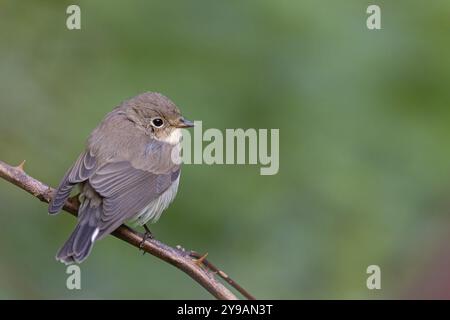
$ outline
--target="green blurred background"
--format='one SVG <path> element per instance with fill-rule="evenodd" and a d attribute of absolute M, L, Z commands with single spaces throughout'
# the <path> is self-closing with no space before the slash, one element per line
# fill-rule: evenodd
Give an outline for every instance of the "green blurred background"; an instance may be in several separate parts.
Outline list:
<path fill-rule="evenodd" d="M 280 172 L 273 176 L 260 176 L 258 165 L 185 165 L 177 199 L 152 229 L 158 240 L 208 253 L 210 258 L 258 298 L 293 299 L 321 298 L 450 298 L 449 205 L 450 181 L 448 140 L 450 133 L 450 1 L 294 1 L 75 1 L 81 8 L 81 31 L 66 30 L 68 1 L 0 1 L 0 160 L 16 165 L 26 158 L 26 172 L 54 187 L 82 149 L 87 136 L 108 111 L 127 98 L 146 91 L 158 91 L 170 97 L 189 119 L 203 120 L 203 128 L 280 128 Z M 117 299 L 212 298 L 196 283 L 175 268 L 111 237 L 99 242 L 82 268 L 82 290 L 67 291 L 65 266 L 55 261 L 54 256 L 73 228 L 75 220 L 65 213 L 53 218 L 46 214 L 46 205 L 5 181 L 0 181 L 0 298 L 110 298 Z M 382 11 L 382 30 L 369 31 L 366 26 L 368 4 L 379 4 Z M 366 289 L 366 267 L 373 264 L 381 266 L 382 290 Z"/>

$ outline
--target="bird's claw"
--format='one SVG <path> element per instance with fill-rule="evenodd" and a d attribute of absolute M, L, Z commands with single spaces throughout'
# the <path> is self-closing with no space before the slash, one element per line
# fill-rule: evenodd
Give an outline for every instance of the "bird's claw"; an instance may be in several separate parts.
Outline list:
<path fill-rule="evenodd" d="M 143 256 L 146 252 L 147 251 L 143 250 L 145 242 L 149 239 L 154 239 L 154 237 L 153 235 L 146 225 L 144 225 L 145 232 L 141 242 L 139 246 L 139 249 L 143 251 Z"/>

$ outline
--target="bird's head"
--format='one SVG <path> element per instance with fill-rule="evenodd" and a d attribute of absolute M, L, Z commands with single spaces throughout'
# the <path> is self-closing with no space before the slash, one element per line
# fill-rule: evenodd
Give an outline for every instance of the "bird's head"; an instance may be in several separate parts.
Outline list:
<path fill-rule="evenodd" d="M 151 136 L 158 140 L 166 142 L 171 144 L 175 144 L 179 142 L 181 138 L 181 132 L 180 128 L 194 127 L 194 123 L 184 118 L 176 105 L 169 99 L 160 93 L 148 92 L 139 95 L 125 102 L 122 106 L 125 110 L 128 119 L 134 122 L 139 127 L 147 132 Z"/>

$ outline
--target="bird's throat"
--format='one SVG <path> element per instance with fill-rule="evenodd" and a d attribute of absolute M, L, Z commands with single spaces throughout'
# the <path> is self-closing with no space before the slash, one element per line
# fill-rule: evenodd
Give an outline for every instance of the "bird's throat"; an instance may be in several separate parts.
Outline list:
<path fill-rule="evenodd" d="M 166 137 L 160 140 L 167 143 L 168 143 L 172 145 L 176 145 L 177 144 L 181 141 L 182 135 L 181 129 L 177 128 L 176 128 Z"/>

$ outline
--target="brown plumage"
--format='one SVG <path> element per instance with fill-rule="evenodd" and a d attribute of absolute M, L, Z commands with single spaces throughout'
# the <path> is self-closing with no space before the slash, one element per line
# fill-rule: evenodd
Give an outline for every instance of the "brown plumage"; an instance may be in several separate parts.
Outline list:
<path fill-rule="evenodd" d="M 91 133 L 84 151 L 62 179 L 49 205 L 49 213 L 53 214 L 59 212 L 75 186 L 80 185 L 80 199 L 81 203 L 78 214 L 78 222 L 72 234 L 57 254 L 56 258 L 65 263 L 82 262 L 89 254 L 95 241 L 101 239 L 126 221 L 135 219 L 142 225 L 149 220 L 156 221 L 176 195 L 181 167 L 172 161 L 171 157 L 173 148 L 178 147 L 181 137 L 180 128 L 193 126 L 191 122 L 184 119 L 175 104 L 161 94 L 148 92 L 137 96 L 124 102 L 107 115 L 95 130 Z"/>

